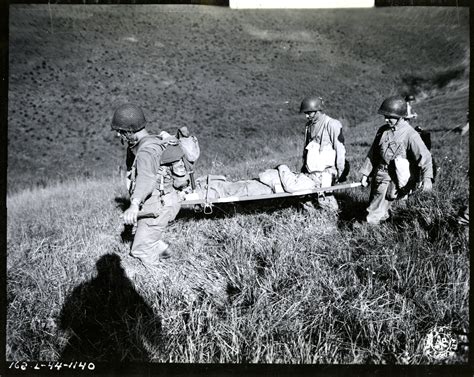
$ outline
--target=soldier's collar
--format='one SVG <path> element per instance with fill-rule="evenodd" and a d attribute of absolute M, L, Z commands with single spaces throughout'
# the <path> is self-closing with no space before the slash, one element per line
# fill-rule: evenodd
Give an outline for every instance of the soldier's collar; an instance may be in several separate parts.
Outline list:
<path fill-rule="evenodd" d="M 395 125 L 389 125 L 390 129 L 394 130 L 395 131 L 399 129 L 407 124 L 408 124 L 405 119 L 401 118 L 400 119 Z"/>
<path fill-rule="evenodd" d="M 319 117 L 317 118 L 315 118 L 311 120 L 311 124 L 315 124 L 322 121 L 326 119 L 327 115 L 325 113 L 321 113 Z"/>
<path fill-rule="evenodd" d="M 133 144 L 129 144 L 129 148 L 135 155 L 140 145 L 141 143 L 142 145 L 143 140 L 147 138 L 149 136 L 147 135 L 145 136 L 144 136 L 139 140 Z"/>

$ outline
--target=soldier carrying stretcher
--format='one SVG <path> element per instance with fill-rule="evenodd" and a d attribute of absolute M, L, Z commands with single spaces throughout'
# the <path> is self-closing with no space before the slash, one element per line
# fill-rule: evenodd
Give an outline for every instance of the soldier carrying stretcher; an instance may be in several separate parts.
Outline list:
<path fill-rule="evenodd" d="M 366 219 L 369 224 L 377 225 L 382 221 L 387 220 L 390 215 L 389 211 L 394 201 L 403 198 L 418 185 L 425 192 L 432 190 L 433 170 L 432 156 L 420 135 L 407 121 L 408 112 L 405 98 L 394 96 L 384 100 L 377 112 L 384 116 L 385 124 L 378 131 L 360 172 L 362 175 L 361 182 L 364 187 L 368 186 L 368 181 L 371 177 L 371 189 Z"/>
<path fill-rule="evenodd" d="M 181 133 L 182 139 L 175 138 L 165 133 L 158 135 L 150 135 L 146 129 L 147 122 L 142 109 L 132 104 L 124 104 L 115 110 L 111 126 L 112 130 L 116 131 L 122 141 L 127 143 L 127 156 L 128 188 L 130 196 L 130 205 L 123 215 L 124 224 L 135 227 L 135 234 L 131 249 L 131 255 L 141 260 L 144 264 L 155 265 L 162 259 L 170 257 L 171 253 L 168 244 L 162 240 L 163 232 L 170 221 L 174 220 L 180 209 L 180 202 L 179 189 L 188 185 L 190 176 L 187 168 L 200 156 L 198 147 L 186 154 L 185 141 L 192 139 Z M 138 218 L 139 210 L 157 213 L 155 217 Z"/>

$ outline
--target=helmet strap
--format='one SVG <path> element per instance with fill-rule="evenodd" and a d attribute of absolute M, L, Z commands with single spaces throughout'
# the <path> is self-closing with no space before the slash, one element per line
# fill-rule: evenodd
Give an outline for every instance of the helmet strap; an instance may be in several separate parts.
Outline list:
<path fill-rule="evenodd" d="M 314 113 L 312 117 L 310 119 L 311 122 L 314 123 L 321 119 L 322 111 L 320 110 L 316 110 L 318 111 L 314 111 Z"/>
<path fill-rule="evenodd" d="M 401 118 L 397 118 L 397 120 L 393 125 L 389 122 L 387 120 L 387 124 L 392 128 L 396 127 L 403 118 L 399 117 Z"/>
<path fill-rule="evenodd" d="M 131 147 L 133 147 L 137 144 L 139 140 L 138 139 L 133 132 L 129 132 L 129 134 L 127 136 L 128 145 Z"/>

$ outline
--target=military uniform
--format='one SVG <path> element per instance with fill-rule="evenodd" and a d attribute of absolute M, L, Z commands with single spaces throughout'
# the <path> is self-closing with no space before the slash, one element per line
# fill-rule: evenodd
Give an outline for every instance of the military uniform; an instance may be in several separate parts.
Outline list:
<path fill-rule="evenodd" d="M 321 150 L 328 149 L 333 149 L 335 152 L 335 160 L 332 166 L 328 166 L 322 171 L 308 173 L 308 175 L 315 183 L 315 188 L 330 186 L 335 182 L 339 175 L 343 172 L 345 165 L 345 158 L 346 150 L 344 144 L 344 139 L 342 131 L 342 124 L 338 121 L 323 113 L 320 118 L 316 120 L 309 121 L 307 125 L 309 129 L 307 140 L 305 142 L 305 151 L 303 157 L 305 161 L 307 156 L 306 147 L 310 141 L 314 141 L 319 144 Z M 329 194 L 324 197 L 318 198 L 319 206 L 338 210 L 337 202 L 332 194 Z"/>
<path fill-rule="evenodd" d="M 131 255 L 140 259 L 146 264 L 154 264 L 158 261 L 160 253 L 167 249 L 168 245 L 162 240 L 163 232 L 170 221 L 174 220 L 180 210 L 179 196 L 174 187 L 169 167 L 162 166 L 162 157 L 164 149 L 163 141 L 158 136 L 148 135 L 141 139 L 137 145 L 128 148 L 127 157 L 127 162 L 131 184 L 129 188 L 131 202 L 140 202 L 142 212 L 154 212 L 159 215 L 154 218 L 143 218 L 138 220 L 134 239 L 131 250 Z"/>
<path fill-rule="evenodd" d="M 428 179 L 433 179 L 433 171 L 431 154 L 418 133 L 406 120 L 400 119 L 395 126 L 384 125 L 378 131 L 364 163 L 360 171 L 363 175 L 372 177 L 371 191 L 370 195 L 367 218 L 367 223 L 377 224 L 381 221 L 386 220 L 389 216 L 389 210 L 393 201 L 393 190 L 396 180 L 394 169 L 394 162 L 396 158 L 400 158 L 407 159 L 410 164 L 410 170 L 412 174 L 412 180 L 417 172 L 420 176 L 418 180 Z"/>

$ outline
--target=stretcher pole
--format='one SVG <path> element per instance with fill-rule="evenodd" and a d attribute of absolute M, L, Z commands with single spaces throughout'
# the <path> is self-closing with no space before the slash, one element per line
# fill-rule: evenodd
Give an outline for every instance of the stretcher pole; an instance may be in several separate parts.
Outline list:
<path fill-rule="evenodd" d="M 222 198 L 210 199 L 204 199 L 184 200 L 180 202 L 181 206 L 188 207 L 199 205 L 205 206 L 204 207 L 206 215 L 212 212 L 212 205 L 218 203 L 229 203 L 253 201 L 259 200 L 274 199 L 293 197 L 303 196 L 328 192 L 360 187 L 362 183 L 358 182 L 354 182 L 352 183 L 342 184 L 326 187 L 317 188 L 309 190 L 303 190 L 292 193 L 278 193 L 240 197 L 234 196 Z M 153 212 L 148 212 L 140 211 L 137 218 L 156 217 L 157 214 Z"/>

